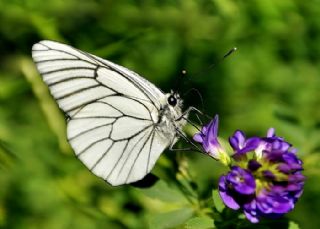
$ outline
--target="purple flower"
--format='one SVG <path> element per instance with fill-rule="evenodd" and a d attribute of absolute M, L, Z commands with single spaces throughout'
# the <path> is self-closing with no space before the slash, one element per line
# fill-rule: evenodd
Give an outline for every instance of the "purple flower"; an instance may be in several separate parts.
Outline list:
<path fill-rule="evenodd" d="M 255 193 L 256 186 L 255 179 L 251 173 L 247 170 L 241 168 L 237 166 L 233 166 L 228 174 L 220 177 L 219 182 L 219 192 L 224 202 L 228 207 L 236 210 L 239 209 L 244 199 L 243 196 L 248 198 Z"/>
<path fill-rule="evenodd" d="M 241 209 L 247 218 L 253 223 L 257 223 L 262 217 L 275 218 L 279 217 L 287 213 L 293 209 L 298 198 L 302 195 L 305 177 L 301 173 L 303 169 L 302 162 L 297 156 L 297 150 L 291 147 L 291 144 L 285 141 L 282 137 L 276 136 L 273 128 L 269 129 L 266 137 L 255 137 L 247 138 L 243 132 L 238 129 L 229 139 L 229 144 L 233 150 L 232 161 L 218 140 L 218 116 L 216 115 L 214 119 L 193 137 L 194 141 L 200 143 L 207 154 L 226 165 L 230 166 L 230 170 L 227 174 L 220 177 L 218 189 L 221 197 L 226 206 L 235 210 Z"/>
<path fill-rule="evenodd" d="M 247 195 L 252 194 L 255 192 L 256 184 L 255 185 L 255 180 L 250 171 L 248 171 L 237 166 L 233 166 L 230 171 L 226 177 L 226 180 L 228 184 L 228 186 L 232 186 L 236 192 Z"/>
<path fill-rule="evenodd" d="M 234 135 L 229 138 L 229 142 L 231 146 L 237 154 L 238 155 L 244 154 L 257 148 L 261 142 L 259 138 L 257 137 L 250 138 L 246 140 L 245 135 L 242 131 L 238 130 L 236 131 L 235 131 Z"/>
<path fill-rule="evenodd" d="M 208 155 L 222 162 L 223 164 L 228 165 L 230 161 L 230 157 L 224 149 L 220 144 L 218 138 L 218 128 L 219 118 L 217 114 L 212 121 L 208 124 L 207 125 L 202 127 L 201 131 L 193 136 L 193 140 L 199 143 L 201 143 L 204 150 Z"/>
<path fill-rule="evenodd" d="M 303 191 L 305 177 L 301 173 L 302 169 L 302 161 L 296 156 L 296 149 L 291 148 L 291 145 L 282 138 L 275 135 L 275 130 L 272 128 L 268 130 L 267 136 L 262 138 L 256 137 L 246 138 L 244 133 L 238 129 L 229 139 L 230 145 L 234 151 L 233 157 L 233 165 L 228 173 L 220 177 L 218 189 L 221 197 L 226 206 L 235 210 L 241 209 L 244 213 L 247 219 L 256 224 L 262 217 L 273 218 L 278 218 L 292 210 Z M 218 129 L 215 129 L 215 135 Z M 205 137 L 209 134 L 206 132 Z M 217 139 L 217 134 L 214 138 Z"/>

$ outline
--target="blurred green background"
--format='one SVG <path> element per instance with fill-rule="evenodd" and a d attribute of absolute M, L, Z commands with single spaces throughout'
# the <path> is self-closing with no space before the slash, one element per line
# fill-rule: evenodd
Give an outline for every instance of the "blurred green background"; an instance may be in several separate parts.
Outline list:
<path fill-rule="evenodd" d="M 226 138 L 236 129 L 241 129 L 250 135 L 264 135 L 269 127 L 275 127 L 279 135 L 283 136 L 297 148 L 303 160 L 307 179 L 304 193 L 293 211 L 286 216 L 299 224 L 301 228 L 317 228 L 320 223 L 320 11 L 320 0 L 301 1 L 297 0 L 181 0 L 177 1 L 109 0 L 81 1 L 73 0 L 0 0 L 0 208 L 0 228 L 158 228 L 175 227 L 184 228 L 183 223 L 193 215 L 202 215 L 205 210 L 192 208 L 178 189 L 169 189 L 170 184 L 174 187 L 181 174 L 181 163 L 186 166 L 197 187 L 198 199 L 210 199 L 212 188 L 217 188 L 217 178 L 224 171 L 218 163 L 194 152 L 179 154 L 167 151 L 161 157 L 153 172 L 164 181 L 158 188 L 163 194 L 167 190 L 170 195 L 161 196 L 157 190 L 136 188 L 128 185 L 114 188 L 92 174 L 77 160 L 65 139 L 65 119 L 42 82 L 31 59 L 31 45 L 43 39 L 57 40 L 125 66 L 139 73 L 167 92 L 181 82 L 180 93 L 185 99 L 185 104 L 195 106 L 212 116 L 217 112 L 220 116 L 220 134 Z M 223 61 L 219 61 L 227 51 L 236 46 L 239 50 Z M 192 92 L 182 95 L 193 87 L 199 90 L 203 98 Z M 180 75 L 183 69 L 187 70 L 187 81 Z M 213 69 L 207 69 L 212 63 L 217 63 Z"/>

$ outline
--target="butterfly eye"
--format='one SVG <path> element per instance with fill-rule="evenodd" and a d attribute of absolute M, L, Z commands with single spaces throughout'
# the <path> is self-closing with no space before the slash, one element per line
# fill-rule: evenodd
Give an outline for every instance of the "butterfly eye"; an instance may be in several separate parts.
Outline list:
<path fill-rule="evenodd" d="M 169 105 L 173 106 L 174 107 L 177 103 L 177 99 L 172 95 L 171 94 L 168 98 L 168 101 Z"/>

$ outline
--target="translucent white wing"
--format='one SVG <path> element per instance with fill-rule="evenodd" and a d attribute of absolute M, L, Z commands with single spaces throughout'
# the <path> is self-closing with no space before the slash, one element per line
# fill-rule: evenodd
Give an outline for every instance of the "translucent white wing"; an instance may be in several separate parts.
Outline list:
<path fill-rule="evenodd" d="M 71 116 L 79 107 L 103 97 L 113 94 L 123 94 L 129 97 L 135 98 L 143 100 L 159 109 L 161 104 L 158 99 L 165 95 L 160 90 L 151 83 L 130 70 L 98 57 L 73 48 L 67 45 L 51 41 L 41 41 L 33 46 L 32 51 L 32 56 L 37 65 L 39 71 L 50 88 L 51 93 L 57 99 L 61 109 Z"/>
<path fill-rule="evenodd" d="M 78 158 L 95 174 L 113 185 L 118 185 L 132 182 L 142 179 L 153 167 L 156 161 L 165 148 L 173 141 L 172 137 L 165 136 L 156 124 L 158 120 L 161 101 L 165 95 L 151 83 L 130 70 L 90 54 L 78 50 L 66 45 L 51 41 L 41 41 L 32 47 L 32 55 L 38 69 L 49 88 L 51 93 L 58 103 L 60 108 L 70 117 L 68 121 L 68 139 Z"/>
<path fill-rule="evenodd" d="M 168 145 L 171 142 L 161 134 L 156 128 L 154 122 L 150 119 L 147 108 L 138 102 L 125 97 L 116 95 L 97 100 L 95 103 L 87 105 L 80 110 L 68 123 L 68 135 L 69 141 L 74 149 L 78 158 L 95 174 L 104 179 L 113 185 L 118 185 L 133 182 L 142 179 L 153 167 L 156 161 L 162 152 Z"/>

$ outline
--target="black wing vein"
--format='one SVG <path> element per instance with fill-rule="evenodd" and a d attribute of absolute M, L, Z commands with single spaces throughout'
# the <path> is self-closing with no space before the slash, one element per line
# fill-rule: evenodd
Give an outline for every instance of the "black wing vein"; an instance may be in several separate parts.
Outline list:
<path fill-rule="evenodd" d="M 151 131 L 148 136 L 144 142 L 142 146 L 138 152 L 136 156 L 132 165 L 131 166 L 129 172 L 128 170 L 128 174 L 126 178 L 126 182 L 128 181 L 130 174 L 131 176 L 132 169 L 133 169 L 135 165 L 137 160 L 139 157 L 145 146 L 149 140 L 151 136 L 154 131 L 154 129 L 152 130 Z M 120 172 L 122 172 L 123 167 L 124 169 L 124 163 L 123 165 Z M 126 163 L 129 158 L 130 157 L 128 157 L 125 163 Z M 146 136 L 145 134 L 144 136 Z"/>

